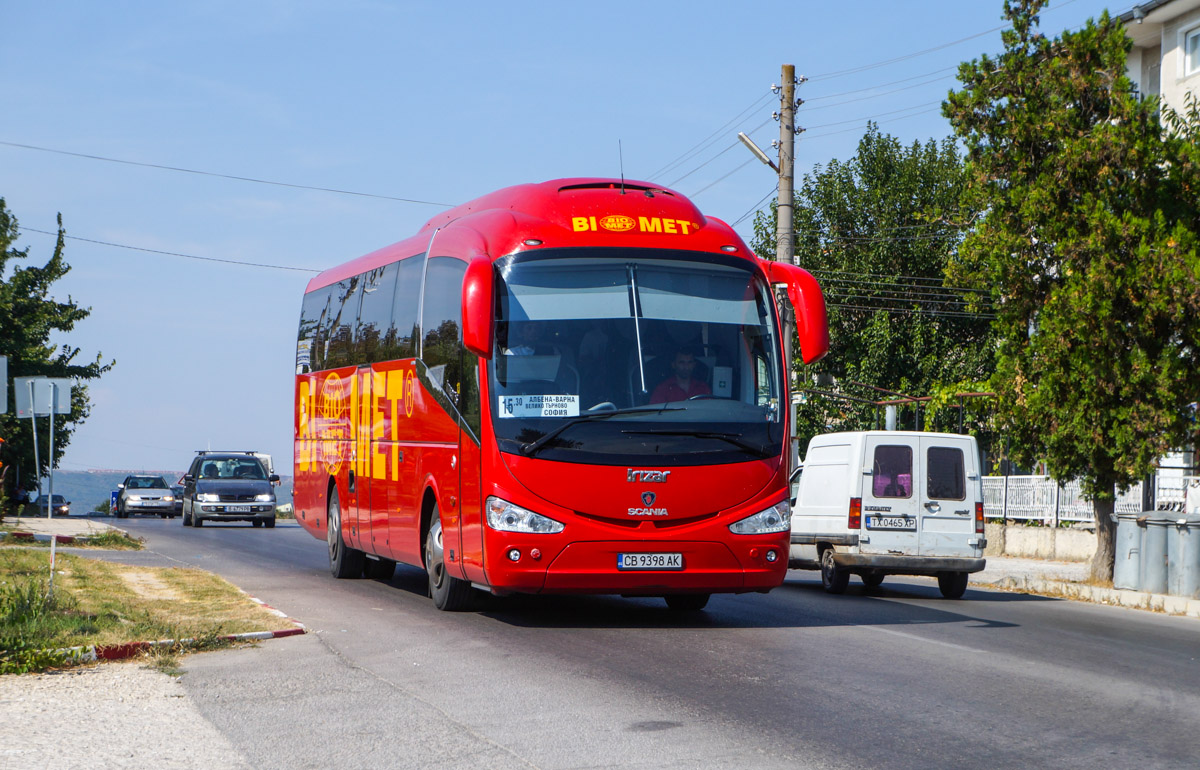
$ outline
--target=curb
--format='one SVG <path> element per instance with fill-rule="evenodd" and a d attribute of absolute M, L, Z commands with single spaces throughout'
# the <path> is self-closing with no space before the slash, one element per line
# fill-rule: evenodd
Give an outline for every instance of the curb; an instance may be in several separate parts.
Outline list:
<path fill-rule="evenodd" d="M 1169 615 L 1182 616 L 1200 619 L 1200 600 L 1185 597 L 1095 586 L 1085 584 L 1026 577 L 1018 578 L 1008 576 L 994 582 L 976 584 L 977 587 L 1024 592 L 1100 604 L 1165 613 Z"/>
<path fill-rule="evenodd" d="M 198 645 L 198 640 L 189 638 L 134 642 L 116 645 L 107 645 L 67 648 L 56 652 L 66 653 L 68 662 L 77 664 L 128 659 L 142 652 L 159 647 L 180 647 L 184 649 L 192 648 Z M 224 635 L 216 638 L 223 641 L 259 641 L 305 634 L 308 630 L 302 626 L 297 628 L 274 631 L 250 632 L 240 634 Z"/>
<path fill-rule="evenodd" d="M 109 533 L 90 535 L 73 536 L 69 535 L 56 535 L 19 531 L 7 532 L 8 536 L 18 540 L 44 542 L 50 542 L 53 538 L 57 543 L 67 545 L 85 543 Z M 110 531 L 119 533 L 129 537 L 128 532 L 114 528 Z"/>
<path fill-rule="evenodd" d="M 77 664 L 128 659 L 142 652 L 159 647 L 178 647 L 189 649 L 198 646 L 198 640 L 191 638 L 133 642 L 116 645 L 93 645 L 86 647 L 76 647 L 56 650 L 66 654 L 68 662 Z M 274 615 L 294 624 L 294 628 L 272 631 L 249 632 L 238 634 L 218 636 L 219 640 L 232 642 L 245 641 L 262 641 L 306 634 L 307 627 L 277 609 L 254 597 L 247 597 Z"/>

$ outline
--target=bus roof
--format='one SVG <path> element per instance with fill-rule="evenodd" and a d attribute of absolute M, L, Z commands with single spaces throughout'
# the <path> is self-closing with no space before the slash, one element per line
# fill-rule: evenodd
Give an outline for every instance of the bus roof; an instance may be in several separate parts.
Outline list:
<path fill-rule="evenodd" d="M 660 248 L 725 253 L 751 259 L 754 255 L 726 222 L 703 215 L 691 200 L 673 190 L 641 181 L 600 178 L 567 178 L 503 188 L 434 216 L 414 236 L 325 271 L 310 280 L 307 292 L 427 250 L 433 241 L 434 256 L 456 256 L 467 260 L 483 254 L 494 259 L 519 252 L 545 248 L 582 247 L 623 247 Z"/>

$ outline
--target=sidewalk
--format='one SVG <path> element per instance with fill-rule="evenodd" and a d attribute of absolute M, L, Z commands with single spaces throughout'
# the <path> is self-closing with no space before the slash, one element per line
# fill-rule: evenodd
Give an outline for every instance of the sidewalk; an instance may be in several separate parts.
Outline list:
<path fill-rule="evenodd" d="M 971 575 L 970 584 L 976 587 L 1000 590 L 1007 590 L 1166 613 L 1200 619 L 1200 599 L 1096 586 L 1086 583 L 1090 569 L 1090 562 L 1062 562 L 1020 558 L 987 556 L 985 569 L 981 572 Z"/>
<path fill-rule="evenodd" d="M 58 537 L 60 544 L 64 542 L 61 538 L 86 538 L 112 532 L 123 531 L 102 521 L 80 516 L 69 516 L 49 518 L 42 516 L 28 516 L 10 517 L 6 516 L 2 524 L 16 533 L 30 533 L 38 540 L 48 540 L 52 537 Z"/>

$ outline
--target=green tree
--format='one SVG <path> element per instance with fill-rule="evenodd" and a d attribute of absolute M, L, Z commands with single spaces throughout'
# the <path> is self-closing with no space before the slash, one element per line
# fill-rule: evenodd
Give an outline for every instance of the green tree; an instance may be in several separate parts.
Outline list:
<path fill-rule="evenodd" d="M 101 356 L 87 364 L 74 363 L 81 350 L 69 345 L 56 347 L 49 342 L 52 332 L 68 332 L 91 313 L 89 309 L 79 307 L 69 296 L 64 303 L 51 296 L 51 286 L 71 269 L 63 257 L 65 235 L 60 214 L 58 237 L 53 255 L 43 266 L 15 264 L 29 257 L 28 251 L 12 248 L 19 236 L 18 223 L 0 197 L 0 355 L 8 356 L 9 377 L 44 376 L 85 381 L 94 379 L 110 369 L 114 362 L 103 363 Z M 7 414 L 0 414 L 0 435 L 5 439 L 3 489 L 11 502 L 16 488 L 35 490 L 39 472 L 44 475 L 49 468 L 49 419 L 37 419 L 40 468 L 35 470 L 33 460 L 33 435 L 29 419 L 16 419 L 15 390 L 11 387 Z M 88 415 L 90 410 L 86 386 L 81 382 L 72 389 L 70 414 L 57 416 L 55 422 L 55 464 L 62 455 L 74 430 Z M 20 477 L 14 471 L 19 461 Z"/>
<path fill-rule="evenodd" d="M 821 281 L 829 311 L 831 350 L 823 360 L 803 371 L 810 388 L 812 375 L 831 374 L 843 395 L 876 401 L 890 396 L 854 383 L 917 396 L 927 396 L 940 389 L 975 390 L 960 383 L 986 380 L 992 372 L 992 345 L 987 317 L 969 310 L 960 292 L 943 284 L 945 266 L 962 238 L 964 215 L 961 204 L 966 182 L 963 162 L 952 140 L 905 146 L 870 123 L 854 157 L 845 162 L 834 160 L 804 176 L 794 199 L 795 250 L 799 263 Z M 868 404 L 816 395 L 798 409 L 798 431 L 801 441 L 832 426 L 848 429 L 875 427 L 878 409 Z M 754 246 L 760 255 L 774 254 L 774 214 L 756 219 Z M 921 420 L 920 427 L 959 429 L 956 409 L 943 411 L 941 421 Z M 915 412 L 910 406 L 901 421 L 913 428 Z M 970 425 L 978 431 L 985 421 L 977 416 Z"/>
<path fill-rule="evenodd" d="M 1114 487 L 1124 488 L 1144 477 L 1165 452 L 1181 445 L 1188 431 L 1188 404 L 1197 400 L 1200 341 L 1200 281 L 1196 234 L 1200 205 L 1195 144 L 1184 135 L 1164 133 L 1156 119 L 1157 101 L 1139 99 L 1125 73 L 1129 43 L 1120 24 L 1106 14 L 1052 40 L 1036 31 L 1043 0 L 1007 0 L 1004 13 L 1013 26 L 1003 33 L 1004 52 L 994 59 L 987 56 L 960 66 L 961 89 L 951 93 L 943 111 L 966 144 L 971 196 L 985 214 L 962 244 L 949 272 L 956 280 L 990 292 L 999 342 L 993 389 L 999 394 L 998 415 L 1019 460 L 1043 461 L 1056 479 L 1078 478 L 1095 505 L 1099 546 L 1091 568 L 1094 578 L 1112 579 Z"/>

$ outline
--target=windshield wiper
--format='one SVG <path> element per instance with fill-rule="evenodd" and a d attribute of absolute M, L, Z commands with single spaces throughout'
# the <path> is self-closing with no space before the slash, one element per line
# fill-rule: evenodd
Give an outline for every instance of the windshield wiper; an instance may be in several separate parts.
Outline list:
<path fill-rule="evenodd" d="M 587 413 L 571 419 L 537 439 L 521 446 L 521 452 L 527 456 L 531 456 L 550 441 L 572 426 L 594 420 L 609 418 L 618 415 L 636 413 L 675 411 L 682 410 L 684 407 L 629 407 L 601 412 Z"/>
<path fill-rule="evenodd" d="M 751 444 L 741 439 L 738 434 L 691 429 L 677 429 L 630 429 L 622 430 L 623 433 L 640 434 L 682 436 L 690 436 L 721 440 L 725 441 L 752 454 L 761 458 L 772 457 L 773 453 L 759 446 Z"/>

